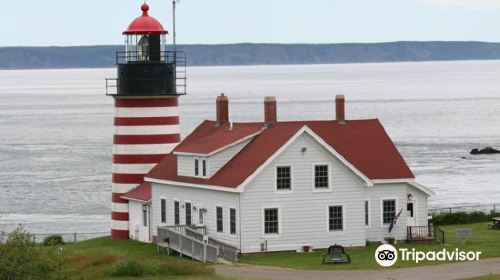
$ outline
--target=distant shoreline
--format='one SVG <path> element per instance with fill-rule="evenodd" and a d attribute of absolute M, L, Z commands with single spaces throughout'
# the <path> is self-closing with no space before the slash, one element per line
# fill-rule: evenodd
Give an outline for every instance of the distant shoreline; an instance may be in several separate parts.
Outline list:
<path fill-rule="evenodd" d="M 283 65 L 373 63 L 445 61 L 496 60 L 500 60 L 500 43 L 478 42 L 444 42 L 431 41 L 427 42 L 404 42 L 370 43 L 314 44 L 255 44 L 251 43 L 208 45 L 178 45 L 178 50 L 187 52 L 188 66 L 238 66 Z M 0 47 L 0 70 L 43 69 L 80 69 L 111 68 L 115 66 L 115 52 L 124 49 L 119 45 L 101 45 L 99 46 L 44 47 Z"/>
<path fill-rule="evenodd" d="M 342 65 L 370 64 L 388 64 L 411 63 L 428 63 L 451 62 L 477 62 L 500 61 L 500 58 L 496 59 L 481 59 L 459 60 L 437 60 L 415 61 L 394 61 L 372 62 L 358 62 L 336 63 L 319 63 L 313 64 L 309 63 L 297 64 L 256 64 L 234 65 L 187 65 L 188 68 L 200 68 L 223 67 L 275 67 L 284 66 L 282 67 L 291 66 L 315 66 Z M 116 70 L 115 64 L 111 66 L 95 67 L 82 67 L 60 68 L 30 68 L 8 69 L 4 69 L 0 68 L 0 71 L 26 71 L 49 70 L 98 70 L 109 69 Z"/>

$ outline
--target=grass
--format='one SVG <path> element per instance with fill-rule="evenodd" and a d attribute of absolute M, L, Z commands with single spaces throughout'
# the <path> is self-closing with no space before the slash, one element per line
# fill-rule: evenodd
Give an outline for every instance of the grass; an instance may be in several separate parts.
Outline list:
<path fill-rule="evenodd" d="M 67 260 L 65 267 L 72 279 L 190 279 L 194 280 L 203 279 L 228 279 L 217 276 L 210 264 L 205 264 L 177 256 L 157 255 L 155 245 L 142 243 L 131 240 L 114 241 L 107 237 L 80 242 L 75 244 L 62 245 L 63 253 Z M 374 258 L 374 253 L 379 244 L 369 244 L 366 248 L 350 249 L 349 253 L 353 261 L 351 265 L 322 265 L 321 261 L 325 250 L 308 253 L 285 252 L 247 255 L 240 258 L 240 263 L 258 265 L 303 269 L 333 270 L 380 269 Z M 459 249 L 466 251 L 482 251 L 481 258 L 500 257 L 500 231 L 487 229 L 487 223 L 475 223 L 477 224 L 445 226 L 442 227 L 445 232 L 446 244 L 397 244 L 396 247 L 414 248 L 421 251 L 436 251 L 445 248 L 449 250 Z M 462 245 L 462 241 L 455 237 L 455 229 L 464 227 L 471 228 L 474 235 L 468 240 L 466 245 Z M 406 262 L 398 261 L 394 267 L 408 267 L 417 265 L 413 262 Z M 491 275 L 480 278 L 475 278 L 473 280 L 500 279 L 500 275 Z M 443 262 L 423 262 L 418 265 L 439 264 Z M 133 277 L 134 274 L 142 276 Z"/>
<path fill-rule="evenodd" d="M 322 258 L 326 251 L 322 250 L 310 253 L 299 253 L 291 252 L 269 253 L 257 254 L 244 256 L 240 258 L 240 263 L 259 265 L 284 267 L 288 268 L 307 269 L 332 270 L 381 269 L 374 259 L 374 253 L 379 244 L 370 244 L 364 248 L 348 250 L 353 263 L 349 265 L 321 265 Z M 464 225 L 453 225 L 440 227 L 445 231 L 445 244 L 414 244 L 400 243 L 395 246 L 398 248 L 414 248 L 420 251 L 437 251 L 445 248 L 450 251 L 456 248 L 465 251 L 482 251 L 481 258 L 500 257 L 500 230 L 489 230 L 486 222 Z M 462 241 L 455 237 L 455 229 L 464 227 L 471 228 L 473 232 L 473 236 L 467 241 L 466 245 L 462 245 Z M 444 262 L 420 262 L 398 261 L 392 268 L 410 267 L 413 266 L 431 264 L 441 264 Z"/>
<path fill-rule="evenodd" d="M 462 279 L 463 280 L 500 280 L 500 275 L 485 275 L 487 276 L 476 277 L 472 278 Z"/>
<path fill-rule="evenodd" d="M 228 279 L 216 276 L 213 270 L 209 265 L 193 261 L 189 259 L 176 256 L 168 256 L 165 254 L 157 255 L 155 245 L 141 243 L 132 240 L 114 241 L 108 237 L 104 237 L 62 246 L 63 254 L 68 258 L 65 267 L 72 279 L 119 279 L 139 279 L 191 279 L 195 280 L 200 279 Z M 133 275 L 140 275 L 140 277 L 133 277 Z"/>

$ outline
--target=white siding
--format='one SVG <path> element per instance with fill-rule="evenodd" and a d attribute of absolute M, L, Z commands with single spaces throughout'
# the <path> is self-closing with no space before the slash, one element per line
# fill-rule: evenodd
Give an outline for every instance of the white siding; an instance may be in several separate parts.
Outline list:
<path fill-rule="evenodd" d="M 241 194 L 242 244 L 242 252 L 247 253 L 260 251 L 260 243 L 267 239 L 268 251 L 295 250 L 307 244 L 317 248 L 325 248 L 334 244 L 340 244 L 346 246 L 364 246 L 366 239 L 366 230 L 364 224 L 364 209 L 363 182 L 308 134 L 303 134 L 274 160 L 245 188 L 245 192 Z M 280 207 L 281 234 L 276 237 L 263 236 L 262 222 L 262 212 L 264 207 Z M 329 173 L 332 192 L 313 192 L 314 183 L 313 168 L 315 163 L 329 163 L 331 172 Z M 327 205 L 343 205 L 345 231 L 339 232 L 328 232 L 327 223 Z M 276 165 L 292 165 L 292 191 L 284 193 L 276 191 L 275 180 L 275 169 Z M 304 146 L 308 150 L 304 153 L 300 152 Z"/>
<path fill-rule="evenodd" d="M 181 176 L 194 176 L 194 159 L 197 158 L 193 156 L 179 155 L 178 154 L 177 159 L 178 175 Z"/>
<path fill-rule="evenodd" d="M 377 184 L 374 186 L 365 188 L 365 197 L 370 200 L 370 226 L 367 230 L 367 241 L 381 241 L 388 236 L 394 237 L 398 240 L 402 240 L 406 238 L 406 229 L 407 225 L 406 216 L 406 205 L 407 185 L 403 183 L 399 184 Z M 382 199 L 396 199 L 396 215 L 402 209 L 403 209 L 397 223 L 389 236 L 388 231 L 388 225 L 382 225 Z"/>
<path fill-rule="evenodd" d="M 150 238 L 149 225 L 151 218 L 150 211 L 148 211 L 148 226 L 143 226 L 142 207 L 143 203 L 136 201 L 129 200 L 129 232 L 130 238 L 136 240 L 144 242 L 150 242 Z"/>
<path fill-rule="evenodd" d="M 153 182 L 152 189 L 152 211 L 153 227 L 152 229 L 153 235 L 157 235 L 157 226 L 160 225 L 160 198 L 166 198 L 166 211 L 167 225 L 174 225 L 174 199 L 179 200 L 180 204 L 180 224 L 185 224 L 185 208 L 182 208 L 186 201 L 190 203 L 198 209 L 192 212 L 192 224 L 198 224 L 199 219 L 199 208 L 204 206 L 207 210 L 204 216 L 204 223 L 207 227 L 208 235 L 219 240 L 239 247 L 239 216 L 238 193 L 233 193 L 202 189 L 159 184 Z M 229 235 L 229 208 L 236 208 L 237 212 L 237 236 Z M 216 206 L 223 206 L 223 218 L 224 232 L 219 234 L 216 230 Z"/>
<path fill-rule="evenodd" d="M 208 167 L 209 169 L 208 176 L 212 176 L 213 175 L 228 162 L 239 152 L 251 141 L 251 138 L 240 143 L 223 150 L 213 155 L 208 158 Z"/>

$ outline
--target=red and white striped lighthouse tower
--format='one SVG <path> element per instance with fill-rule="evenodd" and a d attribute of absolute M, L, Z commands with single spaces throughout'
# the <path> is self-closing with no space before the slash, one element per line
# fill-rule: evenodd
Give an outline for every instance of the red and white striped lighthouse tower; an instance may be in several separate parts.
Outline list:
<path fill-rule="evenodd" d="M 168 33 L 159 22 L 148 14 L 149 6 L 145 4 L 141 5 L 142 15 L 134 20 L 123 33 L 126 40 L 126 47 L 124 52 L 117 52 L 116 57 L 118 72 L 118 79 L 107 79 L 107 94 L 113 96 L 115 105 L 113 148 L 112 201 L 112 215 L 111 238 L 116 239 L 129 239 L 129 209 L 127 201 L 121 198 L 123 194 L 137 187 L 143 183 L 144 176 L 167 154 L 180 142 L 178 96 L 185 94 L 185 77 L 178 77 L 186 72 L 177 73 L 178 67 L 185 67 L 185 57 L 183 53 L 167 51 L 165 44 L 165 37 Z M 110 93 L 112 88 L 117 88 L 114 92 Z"/>

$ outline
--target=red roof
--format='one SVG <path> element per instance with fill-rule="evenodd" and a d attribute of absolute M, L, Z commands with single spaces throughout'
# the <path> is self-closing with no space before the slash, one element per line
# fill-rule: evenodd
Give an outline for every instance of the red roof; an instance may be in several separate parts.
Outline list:
<path fill-rule="evenodd" d="M 154 18 L 148 15 L 149 6 L 145 2 L 141 7 L 142 12 L 143 12 L 142 16 L 138 17 L 132 21 L 132 23 L 128 26 L 127 30 L 122 33 L 124 34 L 157 34 L 155 35 L 161 34 L 165 34 L 169 33 L 165 30 L 160 22 Z"/>
<path fill-rule="evenodd" d="M 222 148 L 237 142 L 261 131 L 264 127 L 264 123 L 234 123 L 231 128 L 229 124 L 224 124 L 217 128 L 211 121 L 204 121 L 199 127 L 195 129 L 196 133 L 192 133 L 186 138 L 176 147 L 175 152 L 180 153 L 209 154 Z"/>
<path fill-rule="evenodd" d="M 308 121 L 278 122 L 265 129 L 259 134 L 213 176 L 208 179 L 196 178 L 177 175 L 177 162 L 175 152 L 179 149 L 186 151 L 186 147 L 198 149 L 194 143 L 204 143 L 204 147 L 199 149 L 205 151 L 221 146 L 218 141 L 226 143 L 234 139 L 228 136 L 223 132 L 229 128 L 225 126 L 215 128 L 215 121 L 205 121 L 190 134 L 172 153 L 167 155 L 161 162 L 148 173 L 145 177 L 179 182 L 228 187 L 233 188 L 237 187 L 242 183 L 274 154 L 292 137 L 304 126 L 308 127 L 359 171 L 370 179 L 403 179 L 414 178 L 413 174 L 381 124 L 376 118 L 372 120 L 353 120 L 347 121 L 342 125 L 333 120 L 323 121 Z M 233 126 L 238 131 L 252 131 L 252 128 L 262 127 L 262 123 L 238 123 Z M 241 135 L 249 135 L 242 132 Z"/>
<path fill-rule="evenodd" d="M 151 183 L 147 182 L 144 182 L 144 183 L 130 191 L 122 195 L 121 198 L 128 200 L 136 200 L 140 201 L 147 202 L 151 201 Z"/>

